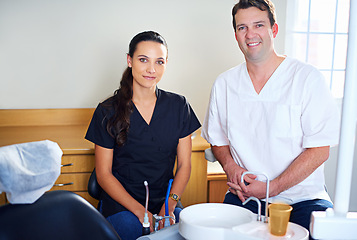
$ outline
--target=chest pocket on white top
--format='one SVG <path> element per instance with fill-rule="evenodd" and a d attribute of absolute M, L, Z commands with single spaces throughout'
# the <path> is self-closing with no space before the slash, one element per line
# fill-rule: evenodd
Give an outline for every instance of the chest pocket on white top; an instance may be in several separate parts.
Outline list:
<path fill-rule="evenodd" d="M 302 131 L 301 122 L 301 106 L 299 105 L 278 105 L 276 109 L 275 118 L 274 122 L 272 125 L 272 131 L 274 131 L 272 134 L 278 137 L 287 138 L 295 137 L 299 137 L 303 135 Z"/>

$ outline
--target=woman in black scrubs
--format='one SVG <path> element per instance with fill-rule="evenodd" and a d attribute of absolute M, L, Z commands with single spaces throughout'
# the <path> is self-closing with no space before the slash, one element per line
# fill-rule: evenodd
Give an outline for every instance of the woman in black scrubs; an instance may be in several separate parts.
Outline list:
<path fill-rule="evenodd" d="M 145 190 L 144 181 L 148 181 L 150 192 L 150 197 L 148 206 L 150 223 L 152 232 L 152 214 L 165 215 L 165 198 L 169 180 L 174 179 L 170 193 L 168 204 L 170 216 L 178 215 L 180 209 L 176 209 L 177 200 L 182 194 L 189 179 L 191 168 L 191 134 L 201 126 L 185 97 L 158 89 L 157 84 L 161 79 L 166 68 L 167 60 L 167 45 L 162 36 L 155 32 L 150 31 L 137 34 L 130 42 L 127 58 L 128 67 L 123 74 L 119 89 L 115 91 L 114 95 L 98 105 L 95 111 L 85 138 L 95 144 L 96 173 L 98 181 L 104 191 L 101 197 L 101 212 L 114 227 L 122 239 L 135 239 L 141 235 L 145 209 Z M 177 158 L 177 169 L 174 177 L 173 172 L 176 156 Z"/>

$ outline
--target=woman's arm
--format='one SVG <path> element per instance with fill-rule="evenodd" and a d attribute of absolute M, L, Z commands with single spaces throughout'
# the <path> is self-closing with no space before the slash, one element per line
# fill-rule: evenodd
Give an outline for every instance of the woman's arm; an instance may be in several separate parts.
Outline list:
<path fill-rule="evenodd" d="M 130 195 L 124 188 L 120 182 L 116 179 L 112 173 L 113 155 L 113 149 L 109 149 L 101 147 L 102 146 L 95 145 L 95 159 L 96 171 L 97 179 L 99 184 L 103 189 L 111 198 L 119 203 L 138 217 L 138 218 L 142 223 L 144 218 L 145 208 Z M 150 225 L 152 226 L 152 217 L 151 213 L 147 213 L 149 214 Z"/>
<path fill-rule="evenodd" d="M 170 193 L 174 193 L 181 197 L 188 182 L 190 177 L 191 169 L 191 158 L 192 144 L 191 135 L 189 135 L 180 139 L 177 148 L 177 167 L 173 183 L 171 189 Z M 168 202 L 169 204 L 169 213 L 172 217 L 176 206 L 177 202 L 169 198 Z M 165 214 L 165 206 L 163 205 L 159 215 L 164 216 Z"/>

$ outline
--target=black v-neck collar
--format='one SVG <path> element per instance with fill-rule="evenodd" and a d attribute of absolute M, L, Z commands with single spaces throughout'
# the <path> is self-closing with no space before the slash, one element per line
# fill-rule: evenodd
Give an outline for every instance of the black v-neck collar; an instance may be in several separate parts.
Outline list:
<path fill-rule="evenodd" d="M 156 99 L 155 105 L 154 108 L 150 121 L 150 123 L 147 123 L 143 117 L 140 112 L 137 108 L 133 101 L 132 102 L 133 108 L 134 106 L 134 111 L 136 111 L 138 115 L 139 115 L 141 120 L 147 125 L 145 126 L 150 126 L 153 121 L 156 117 L 158 111 L 157 109 L 159 102 L 160 98 L 160 94 L 161 95 L 159 90 L 156 86 L 155 93 L 157 98 Z"/>

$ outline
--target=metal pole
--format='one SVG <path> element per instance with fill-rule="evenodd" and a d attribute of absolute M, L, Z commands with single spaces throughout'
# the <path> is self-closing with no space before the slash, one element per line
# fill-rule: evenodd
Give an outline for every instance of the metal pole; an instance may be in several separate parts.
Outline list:
<path fill-rule="evenodd" d="M 351 187 L 354 151 L 357 120 L 357 34 L 357 0 L 350 0 L 349 31 L 347 56 L 345 82 L 343 104 L 342 111 L 341 128 L 339 148 L 336 182 L 335 190 L 334 207 L 335 213 L 338 215 L 346 215 L 347 211 L 348 213 Z"/>

